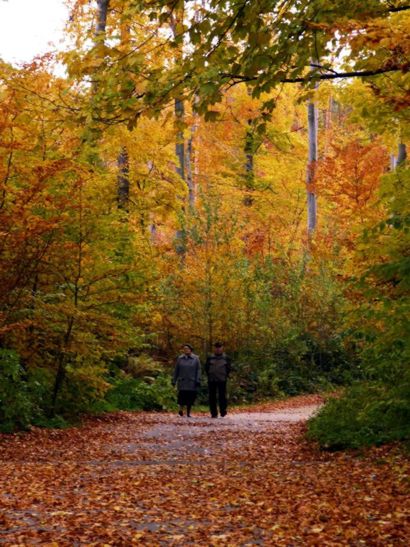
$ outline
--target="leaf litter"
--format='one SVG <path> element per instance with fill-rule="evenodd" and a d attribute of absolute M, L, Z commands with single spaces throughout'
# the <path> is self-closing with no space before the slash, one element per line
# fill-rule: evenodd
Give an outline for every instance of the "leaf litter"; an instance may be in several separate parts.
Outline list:
<path fill-rule="evenodd" d="M 87 420 L 82 427 L 59 430 L 34 429 L 26 433 L 0 436 L 0 545 L 165 545 L 243 546 L 260 545 L 295 546 L 379 545 L 383 547 L 409 545 L 409 460 L 397 444 L 359 451 L 324 452 L 304 438 L 306 420 L 319 406 L 321 399 L 317 396 L 307 396 L 236 410 L 223 419 L 213 420 L 200 413 L 189 419 L 163 413 L 139 413 L 123 412 Z"/>

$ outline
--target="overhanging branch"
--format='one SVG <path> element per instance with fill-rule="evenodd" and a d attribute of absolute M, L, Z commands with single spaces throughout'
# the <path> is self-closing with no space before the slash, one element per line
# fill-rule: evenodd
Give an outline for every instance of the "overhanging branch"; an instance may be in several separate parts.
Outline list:
<path fill-rule="evenodd" d="M 410 9 L 410 5 L 406 5 L 402 6 L 394 7 L 388 9 L 387 11 L 390 13 L 405 11 Z"/>
<path fill-rule="evenodd" d="M 306 83 L 310 81 L 323 80 L 358 77 L 368 77 L 391 72 L 398 72 L 402 69 L 398 67 L 391 68 L 382 68 L 373 70 L 344 72 L 344 73 L 333 72 L 329 74 L 316 74 L 311 76 L 292 78 L 284 78 L 279 80 L 279 83 Z M 237 83 L 255 81 L 258 77 L 248 77 L 226 73 L 222 73 L 221 76 L 225 78 L 229 78 Z"/>
<path fill-rule="evenodd" d="M 401 70 L 398 68 L 381 68 L 381 69 L 362 71 L 356 71 L 341 73 L 336 73 L 315 75 L 311 77 L 291 78 L 285 78 L 280 81 L 286 83 L 302 83 L 310 81 L 319 80 L 324 80 L 344 78 L 359 77 L 368 77 L 377 75 L 389 72 L 396 72 Z"/>

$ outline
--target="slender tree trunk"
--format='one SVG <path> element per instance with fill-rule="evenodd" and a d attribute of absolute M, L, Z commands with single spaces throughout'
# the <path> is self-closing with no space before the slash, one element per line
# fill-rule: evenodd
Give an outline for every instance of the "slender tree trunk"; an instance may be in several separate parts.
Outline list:
<path fill-rule="evenodd" d="M 175 148 L 177 159 L 176 171 L 183 180 L 186 181 L 185 172 L 185 146 L 183 130 L 181 128 L 183 124 L 185 115 L 185 108 L 183 100 L 180 98 L 176 98 L 174 104 L 174 109 L 177 127 L 178 127 L 176 138 L 176 143 Z M 173 37 L 176 38 L 181 30 L 184 14 L 184 1 L 181 7 L 175 8 L 174 12 L 171 15 L 171 20 L 170 24 Z M 176 49 L 175 63 L 182 61 L 183 52 L 182 46 Z"/>
<path fill-rule="evenodd" d="M 57 364 L 57 371 L 54 383 L 52 395 L 51 406 L 49 414 L 51 418 L 55 415 L 57 398 L 64 381 L 65 377 L 65 372 L 64 354 L 61 352 L 58 357 Z"/>
<path fill-rule="evenodd" d="M 117 185 L 117 198 L 118 208 L 128 212 L 129 208 L 129 190 L 130 186 L 129 175 L 129 157 L 127 148 L 123 146 L 120 151 L 117 161 L 118 168 Z"/>
<path fill-rule="evenodd" d="M 184 133 L 182 129 L 185 117 L 185 106 L 182 98 L 176 98 L 174 107 L 177 129 L 175 148 L 177 159 L 176 171 L 188 187 L 188 191 L 190 194 L 190 186 L 187 180 L 187 172 L 192 174 L 191 165 L 186 169 L 186 161 L 191 157 L 186 153 Z M 175 39 L 182 30 L 185 5 L 183 1 L 180 7 L 176 8 L 171 15 L 171 20 L 170 27 Z M 184 257 L 186 249 L 186 231 L 184 225 L 181 229 L 177 230 L 176 237 L 176 247 L 177 253 Z M 175 63 L 182 61 L 183 53 L 182 45 L 177 51 L 175 59 Z M 183 211 L 185 214 L 185 207 Z"/>
<path fill-rule="evenodd" d="M 187 142 L 186 159 L 186 180 L 188 188 L 188 200 L 190 209 L 194 211 L 195 205 L 195 181 L 192 166 L 197 166 L 195 155 L 194 146 L 194 139 L 197 129 L 197 118 L 195 115 L 194 122 L 191 128 L 191 133 L 190 137 Z"/>
<path fill-rule="evenodd" d="M 67 319 L 67 327 L 57 357 L 57 370 L 53 388 L 51 406 L 51 416 L 55 414 L 57 398 L 63 384 L 66 374 L 66 358 L 71 342 L 75 321 L 75 315 L 70 315 Z M 83 201 L 82 186 L 80 186 L 79 216 L 79 235 L 77 261 L 77 270 L 74 283 L 73 302 L 75 309 L 79 307 L 80 291 L 80 281 L 83 276 L 83 272 L 84 246 L 85 242 L 84 237 L 83 214 Z"/>
<path fill-rule="evenodd" d="M 175 150 L 178 161 L 176 168 L 177 173 L 179 174 L 182 179 L 186 182 L 185 163 L 185 146 L 184 135 L 182 130 L 177 130 Z M 177 125 L 182 125 L 184 121 L 185 113 L 185 109 L 183 101 L 180 99 L 175 99 L 175 104 L 174 108 Z"/>
<path fill-rule="evenodd" d="M 178 162 L 176 168 L 177 172 L 187 185 L 189 196 L 189 204 L 192 209 L 195 201 L 194 189 L 194 185 L 192 168 L 193 156 L 193 140 L 196 130 L 196 122 L 194 121 L 191 131 L 191 135 L 188 141 L 186 142 L 182 128 L 184 123 L 186 114 L 184 101 L 180 98 L 176 98 L 174 108 L 176 121 L 178 129 L 176 137 L 176 145 L 175 149 Z M 183 24 L 185 5 L 183 0 L 172 14 L 170 26 L 175 39 L 183 30 Z M 183 61 L 183 45 L 177 49 L 175 60 L 176 63 Z"/>
<path fill-rule="evenodd" d="M 246 193 L 243 201 L 244 205 L 248 207 L 252 206 L 253 202 L 253 198 L 251 194 L 254 189 L 254 144 L 253 121 L 248 119 L 248 126 L 246 131 L 245 144 L 244 148 L 246 161 L 245 162 L 245 189 Z"/>
<path fill-rule="evenodd" d="M 247 124 L 244 149 L 245 157 L 245 195 L 243 201 L 244 205 L 248 207 L 252 206 L 253 200 L 252 192 L 253 192 L 255 183 L 254 168 L 255 141 L 254 134 L 254 122 L 252 119 L 248 119 Z M 251 89 L 247 89 L 248 96 L 251 96 Z"/>
<path fill-rule="evenodd" d="M 96 38 L 102 37 L 104 41 L 106 28 L 108 12 L 110 0 L 97 0 L 97 20 L 96 24 L 95 33 Z"/>
<path fill-rule="evenodd" d="M 395 155 L 393 154 L 391 154 L 390 157 L 390 171 L 394 171 L 396 169 L 397 163 L 397 159 Z"/>
<path fill-rule="evenodd" d="M 317 109 L 313 101 L 309 101 L 308 108 L 308 161 L 306 178 L 307 200 L 307 222 L 308 238 L 312 235 L 316 227 L 317 217 L 317 207 L 315 189 L 314 185 L 315 180 L 317 157 L 317 134 L 318 122 Z"/>
<path fill-rule="evenodd" d="M 69 317 L 67 329 L 64 337 L 63 346 L 60 350 L 57 359 L 57 370 L 53 388 L 52 395 L 50 414 L 51 417 L 55 415 L 57 398 L 63 384 L 66 374 L 66 355 L 65 350 L 69 343 L 71 339 L 71 335 L 74 323 L 74 317 Z"/>
<path fill-rule="evenodd" d="M 399 166 L 405 162 L 407 158 L 407 154 L 406 145 L 403 143 L 399 143 L 398 151 L 397 160 L 396 166 Z"/>
<path fill-rule="evenodd" d="M 117 200 L 118 208 L 123 210 L 128 213 L 129 209 L 130 180 L 129 175 L 130 170 L 129 161 L 129 154 L 126 146 L 122 146 L 118 155 L 117 162 L 118 169 L 117 182 Z M 128 24 L 123 21 L 121 25 L 121 46 L 125 49 L 125 53 L 129 53 L 130 39 L 130 29 Z"/>

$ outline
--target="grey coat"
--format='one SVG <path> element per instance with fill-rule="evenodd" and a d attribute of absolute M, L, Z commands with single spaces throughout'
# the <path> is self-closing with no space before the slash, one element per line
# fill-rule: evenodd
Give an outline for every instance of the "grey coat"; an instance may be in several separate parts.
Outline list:
<path fill-rule="evenodd" d="M 188 356 L 184 354 L 180 355 L 177 359 L 173 377 L 173 384 L 177 386 L 179 391 L 196 391 L 199 389 L 201 377 L 201 367 L 199 357 L 193 353 Z"/>

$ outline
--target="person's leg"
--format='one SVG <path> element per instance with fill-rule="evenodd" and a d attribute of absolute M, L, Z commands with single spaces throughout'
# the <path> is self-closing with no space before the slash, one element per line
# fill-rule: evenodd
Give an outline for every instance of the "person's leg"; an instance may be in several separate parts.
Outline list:
<path fill-rule="evenodd" d="M 209 398 L 209 404 L 210 412 L 212 417 L 216 417 L 218 416 L 217 403 L 217 382 L 209 382 L 208 384 Z"/>
<path fill-rule="evenodd" d="M 227 398 L 226 391 L 227 383 L 225 382 L 218 382 L 218 393 L 219 403 L 220 413 L 223 418 L 227 413 Z"/>
<path fill-rule="evenodd" d="M 196 396 L 197 396 L 197 392 L 195 391 L 190 391 L 189 393 L 188 391 L 187 404 L 187 417 L 191 417 L 191 409 L 195 402 Z"/>
<path fill-rule="evenodd" d="M 178 412 L 179 416 L 183 416 L 184 412 L 184 407 L 186 403 L 186 392 L 181 390 L 178 393 L 178 397 L 177 402 L 179 406 L 179 408 Z"/>

